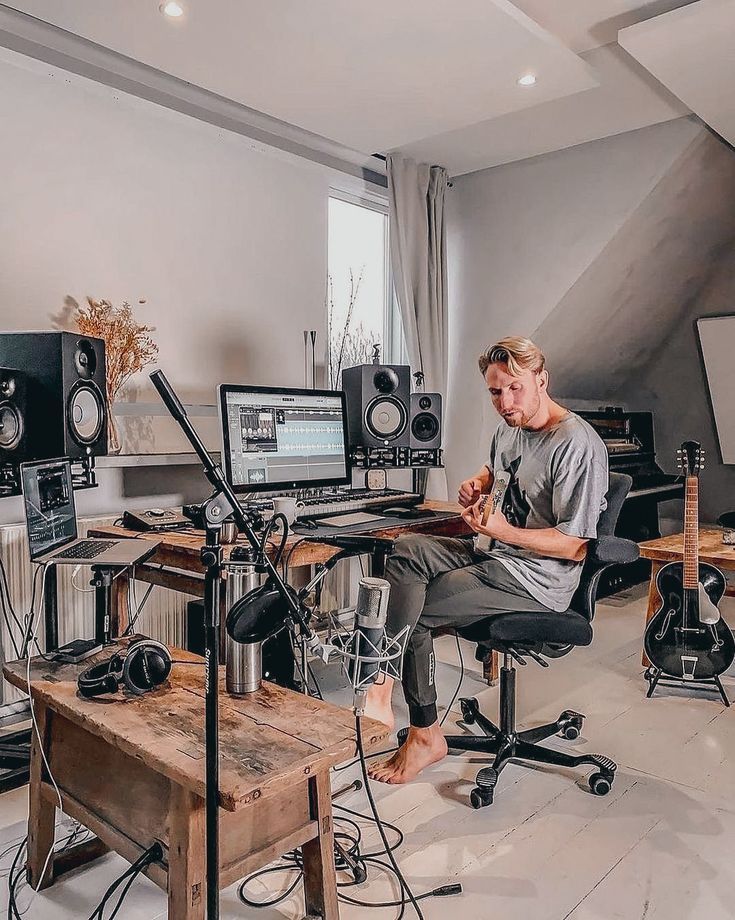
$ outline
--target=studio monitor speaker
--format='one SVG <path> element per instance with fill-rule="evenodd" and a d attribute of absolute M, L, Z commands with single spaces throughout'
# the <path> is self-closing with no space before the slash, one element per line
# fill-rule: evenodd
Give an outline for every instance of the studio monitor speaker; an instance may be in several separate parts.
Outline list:
<path fill-rule="evenodd" d="M 90 455 L 107 454 L 107 420 L 104 340 L 68 332 L 15 332 L 0 334 L 0 366 L 15 367 L 23 371 L 26 377 L 27 456 L 33 460 L 62 456 L 78 459 Z"/>
<path fill-rule="evenodd" d="M 411 378 L 409 366 L 393 365 L 365 364 L 345 369 L 342 374 L 342 385 L 346 395 L 349 439 L 350 446 L 385 447 L 409 447 L 409 423 Z"/>
<path fill-rule="evenodd" d="M 0 366 L 0 463 L 11 462 L 16 463 L 27 459 L 26 385 L 26 378 L 22 371 Z"/>
<path fill-rule="evenodd" d="M 422 449 L 437 449 L 441 447 L 442 433 L 442 395 L 435 393 L 416 392 L 410 396 L 410 447 L 415 450 Z"/>

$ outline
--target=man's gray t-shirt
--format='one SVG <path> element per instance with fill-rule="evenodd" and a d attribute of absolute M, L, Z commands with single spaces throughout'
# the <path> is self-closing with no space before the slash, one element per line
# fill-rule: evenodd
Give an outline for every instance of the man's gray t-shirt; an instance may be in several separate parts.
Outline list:
<path fill-rule="evenodd" d="M 529 529 L 555 528 L 565 534 L 584 539 L 596 539 L 599 515 L 606 506 L 605 497 L 608 486 L 608 457 L 605 445 L 590 425 L 571 411 L 554 427 L 538 431 L 512 427 L 501 421 L 491 440 L 488 467 L 496 475 L 501 469 L 509 473 L 510 479 L 501 510 L 512 525 Z M 553 610 L 562 611 L 567 609 L 580 579 L 582 563 L 546 557 L 530 550 L 512 546 L 496 540 L 489 551 L 533 597 Z"/>

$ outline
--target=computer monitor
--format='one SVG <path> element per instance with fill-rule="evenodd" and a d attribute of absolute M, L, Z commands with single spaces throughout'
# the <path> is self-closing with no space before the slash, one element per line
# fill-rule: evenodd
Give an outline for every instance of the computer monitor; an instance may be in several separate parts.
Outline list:
<path fill-rule="evenodd" d="M 222 453 L 225 475 L 235 492 L 274 491 L 345 484 L 350 481 L 347 451 L 345 394 L 341 391 L 241 386 L 224 384 L 219 387 L 219 408 L 222 433 Z"/>
<path fill-rule="evenodd" d="M 31 561 L 77 539 L 77 525 L 70 460 L 63 458 L 21 464 L 22 487 Z"/>

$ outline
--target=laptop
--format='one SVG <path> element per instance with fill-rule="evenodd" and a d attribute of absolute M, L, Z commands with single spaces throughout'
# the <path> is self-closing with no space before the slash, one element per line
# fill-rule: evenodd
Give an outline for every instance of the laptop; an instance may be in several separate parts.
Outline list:
<path fill-rule="evenodd" d="M 70 460 L 66 458 L 21 463 L 21 478 L 31 560 L 37 563 L 88 565 L 104 565 L 112 567 L 126 567 L 142 561 L 154 552 L 158 540 L 78 538 L 78 531 Z"/>

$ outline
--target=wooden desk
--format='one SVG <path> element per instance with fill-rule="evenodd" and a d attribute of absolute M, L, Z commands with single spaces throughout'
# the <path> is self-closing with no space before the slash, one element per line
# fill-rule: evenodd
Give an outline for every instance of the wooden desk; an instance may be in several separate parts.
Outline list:
<path fill-rule="evenodd" d="M 648 541 L 639 544 L 641 557 L 652 561 L 646 617 L 646 626 L 654 615 L 659 603 L 659 597 L 656 587 L 656 577 L 662 566 L 670 562 L 682 562 L 684 549 L 684 532 Z M 724 571 L 735 570 L 735 547 L 722 543 L 722 529 L 702 527 L 699 531 L 699 562 L 711 564 Z M 728 585 L 725 594 L 729 596 L 735 596 L 735 585 Z M 650 666 L 650 662 L 643 651 L 642 664 L 646 667 Z"/>
<path fill-rule="evenodd" d="M 35 658 L 31 666 L 31 692 L 44 751 L 62 795 L 63 810 L 95 833 L 99 839 L 51 860 L 44 879 L 40 876 L 53 841 L 57 795 L 44 770 L 38 738 L 32 740 L 27 873 L 32 886 L 48 887 L 58 875 L 113 849 L 132 862 L 157 840 L 164 848 L 164 863 L 151 865 L 145 874 L 168 893 L 168 920 L 203 920 L 206 906 L 205 827 L 204 675 L 202 659 L 173 648 L 173 658 L 197 663 L 174 665 L 170 681 L 162 688 L 139 697 L 121 695 L 116 703 L 79 697 L 75 682 L 82 665 L 64 665 Z M 307 913 L 338 920 L 329 768 L 355 754 L 354 721 L 351 711 L 268 684 L 246 697 L 229 697 L 222 680 L 220 702 L 220 887 L 224 887 L 296 847 L 303 847 Z M 390 734 L 384 725 L 367 718 L 364 722 L 365 745 L 373 746 Z M 3 667 L 5 678 L 17 687 L 26 687 L 26 663 L 18 660 Z M 113 653 L 110 647 L 95 657 L 100 661 Z"/>
<path fill-rule="evenodd" d="M 155 553 L 144 565 L 135 566 L 136 579 L 202 598 L 204 592 L 203 566 L 199 557 L 204 540 L 204 532 L 196 530 L 150 534 L 135 532 L 122 527 L 108 526 L 90 530 L 89 535 L 96 537 L 136 537 L 161 541 Z M 394 539 L 404 533 L 412 532 L 436 535 L 457 536 L 471 532 L 460 516 L 461 507 L 455 503 L 430 501 L 419 507 L 429 510 L 452 512 L 452 517 L 437 520 L 407 521 L 395 526 L 370 532 L 370 536 Z M 326 561 L 338 551 L 334 546 L 303 541 L 306 535 L 290 536 L 282 558 L 288 565 L 290 571 Z M 127 627 L 127 587 L 125 575 L 115 579 L 112 618 L 112 635 L 120 635 Z M 223 546 L 223 561 L 227 561 L 234 546 L 247 546 L 247 539 L 241 534 L 236 544 Z M 271 554 L 275 553 L 279 541 L 277 537 L 270 545 Z"/>

